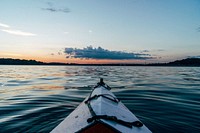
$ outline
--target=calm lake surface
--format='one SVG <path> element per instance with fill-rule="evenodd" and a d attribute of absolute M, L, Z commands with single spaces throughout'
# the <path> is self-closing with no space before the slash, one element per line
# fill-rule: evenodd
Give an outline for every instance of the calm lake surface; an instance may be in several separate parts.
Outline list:
<path fill-rule="evenodd" d="M 102 66 L 96 67 L 98 66 L 0 66 L 0 132 L 49 132 L 56 126 L 76 108 L 89 94 L 98 81 L 101 76 L 104 80 L 112 89 L 112 91 L 149 129 L 155 133 L 196 133 L 200 132 L 200 67 L 146 67 Z"/>

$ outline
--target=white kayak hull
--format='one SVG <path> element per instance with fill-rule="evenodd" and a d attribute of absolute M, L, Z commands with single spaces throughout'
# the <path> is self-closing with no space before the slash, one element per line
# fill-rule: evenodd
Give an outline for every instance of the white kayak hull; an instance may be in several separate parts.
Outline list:
<path fill-rule="evenodd" d="M 56 127 L 50 132 L 53 133 L 73 133 L 77 132 L 84 133 L 91 133 L 93 132 L 98 133 L 102 133 L 106 132 L 111 133 L 117 132 L 128 133 L 151 133 L 151 132 L 145 125 L 141 123 L 137 117 L 130 111 L 127 109 L 121 101 L 119 101 L 113 93 L 109 91 L 109 87 L 102 82 L 101 84 L 99 83 L 94 89 L 89 96 L 66 118 Z"/>

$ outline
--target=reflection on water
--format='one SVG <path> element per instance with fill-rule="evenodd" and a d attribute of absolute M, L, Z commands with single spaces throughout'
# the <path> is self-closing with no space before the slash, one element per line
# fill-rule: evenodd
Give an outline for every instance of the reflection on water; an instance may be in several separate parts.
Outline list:
<path fill-rule="evenodd" d="M 87 66 L 82 67 L 80 66 L 0 66 L 0 132 L 49 132 L 67 116 L 72 111 L 79 105 L 86 96 L 88 96 L 92 88 L 98 81 L 100 77 L 103 77 L 105 81 L 112 89 L 114 93 L 149 129 L 156 133 L 181 132 L 200 132 L 199 119 L 200 121 L 200 68 L 191 67 L 129 67 Z"/>

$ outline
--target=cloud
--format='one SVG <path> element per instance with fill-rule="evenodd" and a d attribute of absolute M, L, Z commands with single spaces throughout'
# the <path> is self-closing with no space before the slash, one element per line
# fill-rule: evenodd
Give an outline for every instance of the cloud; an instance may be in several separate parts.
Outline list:
<path fill-rule="evenodd" d="M 164 52 L 166 50 L 162 49 L 155 49 L 151 50 L 141 50 L 140 53 L 145 53 L 158 52 Z"/>
<path fill-rule="evenodd" d="M 12 29 L 9 25 L 2 23 L 0 23 L 0 31 L 2 31 L 10 34 L 22 36 L 36 36 L 36 34 L 28 32 L 25 32 L 20 30 L 16 30 Z"/>
<path fill-rule="evenodd" d="M 120 60 L 135 60 L 133 59 L 141 60 L 152 59 L 151 55 L 147 54 L 137 53 L 132 53 L 120 51 L 111 51 L 106 49 L 100 48 L 102 47 L 94 48 L 91 46 L 81 49 L 75 48 L 65 48 L 65 49 L 64 53 L 66 54 L 66 58 L 72 58 L 89 59 L 103 59 Z"/>
<path fill-rule="evenodd" d="M 6 24 L 0 23 L 0 27 L 7 28 L 11 27 L 10 26 Z"/>
<path fill-rule="evenodd" d="M 157 49 L 156 51 L 162 52 L 166 50 L 163 49 Z"/>
<path fill-rule="evenodd" d="M 70 11 L 70 9 L 65 7 L 66 8 L 58 8 L 54 7 L 54 4 L 50 2 L 47 2 L 48 7 L 44 8 L 42 8 L 40 9 L 52 12 L 58 12 L 69 13 Z"/>
<path fill-rule="evenodd" d="M 50 53 L 51 56 L 59 56 L 63 55 L 63 49 L 59 50 L 56 54 L 56 52 L 54 53 Z"/>
<path fill-rule="evenodd" d="M 145 53 L 150 52 L 149 50 L 142 50 L 141 53 Z"/>
<path fill-rule="evenodd" d="M 62 52 L 59 52 L 56 54 L 61 55 L 62 55 Z"/>
<path fill-rule="evenodd" d="M 71 11 L 67 8 L 60 9 L 62 8 L 58 9 L 50 7 L 47 8 L 42 8 L 42 10 L 50 11 L 51 12 L 60 12 L 69 13 Z"/>
<path fill-rule="evenodd" d="M 19 30 L 5 29 L 1 29 L 1 31 L 6 32 L 10 34 L 22 36 L 36 36 L 36 34 L 28 32 L 21 31 Z"/>

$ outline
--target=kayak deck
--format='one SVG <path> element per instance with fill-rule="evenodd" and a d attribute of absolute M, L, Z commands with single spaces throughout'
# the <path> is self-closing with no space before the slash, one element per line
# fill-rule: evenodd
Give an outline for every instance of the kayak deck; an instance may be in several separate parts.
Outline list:
<path fill-rule="evenodd" d="M 102 82 L 103 83 L 100 82 L 93 90 L 90 95 L 90 96 L 85 99 L 71 114 L 60 123 L 57 127 L 52 130 L 52 133 L 61 133 L 65 132 L 74 133 L 74 132 L 89 133 L 95 132 L 96 133 L 101 133 L 105 132 L 110 133 L 118 132 L 129 133 L 149 133 L 151 132 L 146 126 L 142 124 L 134 114 L 127 109 L 121 101 L 117 99 L 117 98 L 113 93 L 109 91 L 110 88 Z"/>

